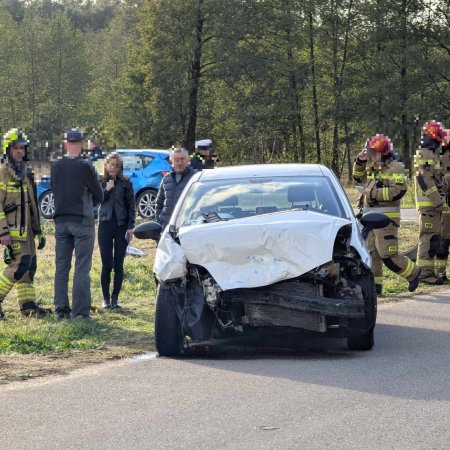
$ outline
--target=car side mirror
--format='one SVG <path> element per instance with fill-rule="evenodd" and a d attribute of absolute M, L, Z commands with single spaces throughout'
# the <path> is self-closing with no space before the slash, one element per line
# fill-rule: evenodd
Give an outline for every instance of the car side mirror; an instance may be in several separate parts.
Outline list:
<path fill-rule="evenodd" d="M 370 231 L 375 229 L 379 229 L 387 227 L 390 223 L 390 218 L 386 215 L 380 212 L 374 212 L 370 212 L 365 214 L 361 217 L 360 222 L 363 226 L 362 233 L 363 238 L 366 239 Z"/>
<path fill-rule="evenodd" d="M 153 239 L 151 240 L 159 241 L 161 235 L 162 227 L 159 223 L 152 221 L 141 224 L 134 228 L 133 232 L 134 236 L 138 239 Z"/>

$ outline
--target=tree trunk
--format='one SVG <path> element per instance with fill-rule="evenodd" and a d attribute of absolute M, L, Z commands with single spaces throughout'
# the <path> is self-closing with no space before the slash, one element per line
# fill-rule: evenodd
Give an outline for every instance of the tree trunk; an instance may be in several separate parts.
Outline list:
<path fill-rule="evenodd" d="M 346 148 L 347 163 L 347 167 L 348 183 L 352 183 L 353 179 L 352 174 L 353 167 L 352 163 L 351 154 L 350 140 L 347 120 L 345 120 L 344 123 L 345 142 Z"/>
<path fill-rule="evenodd" d="M 338 70 L 338 43 L 339 39 L 338 18 L 339 20 L 336 2 L 332 0 L 332 26 L 333 48 L 333 65 L 334 87 L 334 117 L 333 132 L 332 155 L 332 168 L 339 177 L 340 175 L 339 164 L 339 126 L 341 115 L 342 88 L 347 58 L 348 44 L 348 38 L 350 26 L 350 18 L 353 4 L 353 0 L 350 0 L 349 2 L 342 54 L 342 59 L 340 63 L 340 67 Z"/>
<path fill-rule="evenodd" d="M 376 60 L 378 64 L 381 64 L 382 57 L 381 38 L 381 25 L 382 17 L 381 4 L 381 0 L 377 0 L 376 19 L 376 45 L 377 53 Z M 380 86 L 378 90 L 377 97 L 377 117 L 378 131 L 382 131 L 384 123 L 383 116 L 383 96 L 382 87 Z"/>
<path fill-rule="evenodd" d="M 295 67 L 295 62 L 293 54 L 293 40 L 291 28 L 291 15 L 292 13 L 290 3 L 285 1 L 285 7 L 287 43 L 287 60 L 289 84 L 291 107 L 291 125 L 293 133 L 294 155 L 294 162 L 300 162 L 304 163 L 306 158 L 306 150 L 304 136 L 302 115 L 300 108 L 300 101 L 298 91 L 297 77 Z M 298 127 L 300 140 L 300 159 L 299 157 L 298 146 L 297 129 Z"/>
<path fill-rule="evenodd" d="M 403 160 L 408 168 L 410 165 L 410 151 L 409 146 L 408 125 L 407 102 L 408 98 L 407 75 L 407 60 L 406 56 L 407 46 L 407 0 L 402 0 L 401 23 L 401 38 L 400 42 L 401 48 L 400 88 L 400 99 L 401 121 L 401 129 L 403 153 Z"/>
<path fill-rule="evenodd" d="M 298 100 L 297 87 L 296 76 L 293 67 L 293 57 L 291 45 L 289 41 L 288 48 L 287 52 L 287 56 L 289 71 L 289 83 L 291 106 L 291 125 L 293 136 L 293 156 L 294 162 L 298 163 L 299 161 L 298 143 L 297 132 L 297 128 L 296 123 L 299 115 L 298 106 Z M 288 39 L 290 40 L 290 34 L 288 31 Z M 304 159 L 300 161 L 304 163 Z"/>
<path fill-rule="evenodd" d="M 315 133 L 316 147 L 316 162 L 321 164 L 321 156 L 320 133 L 318 103 L 317 91 L 316 78 L 315 57 L 314 48 L 314 37 L 313 14 L 311 9 L 309 15 L 309 32 L 310 54 L 310 66 L 312 78 L 312 94 L 313 100 L 314 122 Z"/>
<path fill-rule="evenodd" d="M 198 94 L 200 81 L 200 77 L 202 49 L 202 36 L 204 21 L 204 17 L 202 9 L 203 4 L 203 0 L 198 0 L 197 7 L 196 36 L 196 40 L 193 58 L 191 63 L 190 80 L 190 88 L 188 108 L 188 121 L 186 135 L 186 146 L 189 152 L 193 152 L 195 148 L 195 140 L 196 130 L 197 114 Z"/>

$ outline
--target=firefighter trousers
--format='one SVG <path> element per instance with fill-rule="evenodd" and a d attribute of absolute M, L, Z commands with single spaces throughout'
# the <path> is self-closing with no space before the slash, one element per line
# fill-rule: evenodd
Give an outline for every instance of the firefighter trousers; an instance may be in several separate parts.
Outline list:
<path fill-rule="evenodd" d="M 375 284 L 379 285 L 383 285 L 383 263 L 390 270 L 409 281 L 417 277 L 420 269 L 410 259 L 403 255 L 399 254 L 398 249 L 398 232 L 399 224 L 392 221 L 386 228 L 373 230 L 369 233 L 368 240 L 368 248 L 370 252 L 372 260 L 372 270 L 375 280 Z"/>
<path fill-rule="evenodd" d="M 441 226 L 440 243 L 439 248 L 436 255 L 435 265 L 436 273 L 438 277 L 446 277 L 446 269 L 448 260 L 450 243 L 450 211 L 443 211 L 441 214 Z"/>
<path fill-rule="evenodd" d="M 27 241 L 22 242 L 16 241 L 12 241 L 11 245 L 13 249 L 14 258 L 10 264 L 6 266 L 0 276 L 0 305 L 14 286 L 15 284 L 17 288 L 17 294 L 18 304 L 20 309 L 27 309 L 34 306 L 36 297 L 33 282 L 37 267 L 36 256 L 36 249 L 34 241 L 34 235 L 29 229 Z"/>
<path fill-rule="evenodd" d="M 432 278 L 436 278 L 435 263 L 435 259 L 439 251 L 440 246 L 441 224 L 441 212 L 434 210 L 428 210 L 419 212 L 419 239 L 417 255 L 417 264 L 422 268 L 421 279 Z"/>

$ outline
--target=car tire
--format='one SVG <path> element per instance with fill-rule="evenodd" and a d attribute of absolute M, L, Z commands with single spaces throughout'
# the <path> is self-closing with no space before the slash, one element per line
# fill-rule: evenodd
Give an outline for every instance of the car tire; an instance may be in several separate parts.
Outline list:
<path fill-rule="evenodd" d="M 182 337 L 180 321 L 176 310 L 177 298 L 175 289 L 171 288 L 162 288 L 158 285 L 156 300 L 155 323 L 155 342 L 156 348 L 160 356 L 177 356 L 181 353 L 183 340 Z"/>
<path fill-rule="evenodd" d="M 347 346 L 350 350 L 354 350 L 367 351 L 372 349 L 374 345 L 374 330 L 372 329 L 367 333 L 359 335 L 349 336 L 347 339 Z"/>
<path fill-rule="evenodd" d="M 351 350 L 367 351 L 372 349 L 374 345 L 374 330 L 376 322 L 377 310 L 377 297 L 374 279 L 372 273 L 368 273 L 353 280 L 356 284 L 360 285 L 363 292 L 363 296 L 365 301 L 365 308 L 366 318 L 369 322 L 369 330 L 362 333 L 353 332 L 347 339 L 347 347 Z"/>
<path fill-rule="evenodd" d="M 146 219 L 154 219 L 156 214 L 156 203 L 157 191 L 152 189 L 146 189 L 139 194 L 137 198 L 136 204 L 137 208 L 137 212 L 141 218 Z"/>
<path fill-rule="evenodd" d="M 48 190 L 50 191 L 47 191 L 40 197 L 39 202 L 39 210 L 42 217 L 46 219 L 52 219 L 54 215 L 55 209 L 53 190 Z"/>

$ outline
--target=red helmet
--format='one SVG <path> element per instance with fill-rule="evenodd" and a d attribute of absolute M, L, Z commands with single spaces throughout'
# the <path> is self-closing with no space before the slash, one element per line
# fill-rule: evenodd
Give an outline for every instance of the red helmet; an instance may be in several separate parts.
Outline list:
<path fill-rule="evenodd" d="M 439 142 L 442 142 L 444 137 L 443 127 L 441 123 L 437 121 L 433 120 L 429 120 L 431 121 L 426 122 L 423 128 L 424 135 L 427 136 L 432 139 Z"/>
<path fill-rule="evenodd" d="M 393 152 L 393 145 L 390 139 L 386 136 L 382 134 L 376 134 L 369 139 L 367 143 L 367 148 L 374 152 L 380 153 L 384 156 L 386 156 Z"/>

